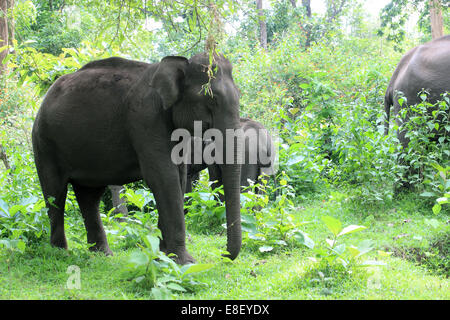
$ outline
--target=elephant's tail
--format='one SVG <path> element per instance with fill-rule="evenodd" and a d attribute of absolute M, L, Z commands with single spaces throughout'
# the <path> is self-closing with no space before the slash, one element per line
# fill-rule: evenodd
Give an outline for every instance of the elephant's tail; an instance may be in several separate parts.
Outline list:
<path fill-rule="evenodd" d="M 384 102 L 385 112 L 384 135 L 388 135 L 389 130 L 390 116 L 390 109 L 393 104 L 393 101 L 392 92 L 389 87 L 386 92 Z"/>

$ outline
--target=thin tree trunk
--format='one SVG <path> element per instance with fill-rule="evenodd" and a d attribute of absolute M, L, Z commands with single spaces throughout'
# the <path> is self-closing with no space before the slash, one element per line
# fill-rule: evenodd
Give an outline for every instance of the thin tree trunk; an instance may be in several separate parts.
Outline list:
<path fill-rule="evenodd" d="M 0 144 L 0 158 L 2 161 L 7 171 L 8 170 L 10 169 L 10 166 L 7 156 L 1 143 Z"/>
<path fill-rule="evenodd" d="M 431 27 L 432 39 L 435 39 L 440 37 L 444 35 L 443 24 L 442 9 L 441 4 L 439 0 L 430 0 L 430 13 Z"/>
<path fill-rule="evenodd" d="M 8 20 L 8 43 L 11 44 L 12 44 L 14 39 L 15 39 L 15 23 L 13 17 L 13 13 L 15 2 L 15 0 L 7 0 L 8 2 L 8 8 L 10 16 Z"/>
<path fill-rule="evenodd" d="M 8 18 L 8 0 L 0 0 L 0 47 L 3 47 L 9 45 L 9 41 Z M 8 52 L 8 49 L 5 49 L 0 52 L 0 74 L 3 74 L 5 70 L 5 67 L 2 62 L 3 60 L 6 56 Z"/>
<path fill-rule="evenodd" d="M 305 46 L 306 48 L 310 47 L 311 43 L 311 30 L 310 21 L 308 21 L 307 22 L 304 26 L 305 31 L 306 35 Z M 309 20 L 310 19 L 312 15 L 311 8 L 310 0 L 302 0 L 302 4 L 306 11 L 306 15 L 308 19 Z"/>
<path fill-rule="evenodd" d="M 304 8 L 305 6 L 307 17 L 310 18 L 311 18 L 311 5 L 310 0 L 302 0 L 302 4 Z"/>
<path fill-rule="evenodd" d="M 266 50 L 267 48 L 267 28 L 264 15 L 264 12 L 262 8 L 262 0 L 256 0 L 256 5 L 258 13 L 259 21 L 259 32 L 260 36 L 259 37 L 260 43 L 262 48 Z"/>
<path fill-rule="evenodd" d="M 108 186 L 111 192 L 113 207 L 115 208 L 114 213 L 115 214 L 121 213 L 125 216 L 129 215 L 128 214 L 128 210 L 126 205 L 126 201 L 122 198 L 119 196 L 124 193 L 123 192 L 123 186 L 121 185 L 110 185 Z"/>
<path fill-rule="evenodd" d="M 295 9 L 296 7 L 296 0 L 290 0 L 290 2 Z"/>

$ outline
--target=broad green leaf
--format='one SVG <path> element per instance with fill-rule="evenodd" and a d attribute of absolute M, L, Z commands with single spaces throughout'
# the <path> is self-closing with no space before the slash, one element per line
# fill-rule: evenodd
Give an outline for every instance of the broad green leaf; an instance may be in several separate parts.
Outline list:
<path fill-rule="evenodd" d="M 289 111 L 292 115 L 294 115 L 300 111 L 300 109 L 298 108 L 290 108 Z"/>
<path fill-rule="evenodd" d="M 327 239 L 326 240 L 326 241 L 329 247 L 332 248 L 333 248 L 335 244 L 335 240 Z"/>
<path fill-rule="evenodd" d="M 269 252 L 273 250 L 273 247 L 269 246 L 261 246 L 260 248 L 259 246 L 259 251 L 262 252 Z"/>
<path fill-rule="evenodd" d="M 212 264 L 192 264 L 183 272 L 182 277 L 183 277 L 189 274 L 201 272 L 208 270 L 214 267 L 216 265 Z"/>
<path fill-rule="evenodd" d="M 9 212 L 12 218 L 17 212 L 24 210 L 26 210 L 26 207 L 22 205 L 13 205 L 9 210 Z"/>
<path fill-rule="evenodd" d="M 310 84 L 308 83 L 301 83 L 299 86 L 300 88 L 305 89 L 309 88 L 310 86 Z"/>
<path fill-rule="evenodd" d="M 352 225 L 350 225 L 346 227 L 337 235 L 338 237 L 343 235 L 355 232 L 366 229 L 366 227 L 364 226 Z"/>
<path fill-rule="evenodd" d="M 420 196 L 425 197 L 435 197 L 436 195 L 435 193 L 431 192 L 424 192 L 420 194 Z"/>
<path fill-rule="evenodd" d="M 295 156 L 289 159 L 286 164 L 289 166 L 291 166 L 300 162 L 304 160 L 305 158 L 305 156 L 303 155 L 298 155 L 296 156 Z"/>
<path fill-rule="evenodd" d="M 157 253 L 159 250 L 159 245 L 160 241 L 158 237 L 151 235 L 146 235 L 146 244 L 149 245 L 153 253 Z"/>
<path fill-rule="evenodd" d="M 9 239 L 0 239 L 0 245 L 3 245 L 5 248 L 10 249 L 11 247 L 11 243 Z"/>
<path fill-rule="evenodd" d="M 357 257 L 360 253 L 359 249 L 353 246 L 351 246 L 346 249 L 349 251 L 349 252 L 352 258 L 353 258 Z"/>
<path fill-rule="evenodd" d="M 165 253 L 161 252 L 160 252 L 158 256 L 158 259 L 167 263 L 176 267 L 177 266 L 173 259 L 167 256 Z"/>
<path fill-rule="evenodd" d="M 26 247 L 26 243 L 22 240 L 19 240 L 17 243 L 17 247 L 22 253 L 24 252 Z"/>
<path fill-rule="evenodd" d="M 241 223 L 242 231 L 247 232 L 251 234 L 255 234 L 258 232 L 257 229 L 257 222 L 255 217 L 250 215 L 246 215 L 244 214 L 242 215 L 241 216 Z"/>
<path fill-rule="evenodd" d="M 434 168 L 440 172 L 444 172 L 445 170 L 443 167 L 438 164 L 434 162 L 431 162 L 430 165 L 434 167 Z"/>
<path fill-rule="evenodd" d="M 267 240 L 266 239 L 263 234 L 257 234 L 259 233 L 255 234 L 249 233 L 248 235 L 249 239 L 263 241 Z"/>
<path fill-rule="evenodd" d="M 7 218 L 11 217 L 10 216 L 9 211 L 9 207 L 7 203 L 2 199 L 0 197 L 0 216 Z"/>
<path fill-rule="evenodd" d="M 441 210 L 441 208 L 442 208 L 440 204 L 435 204 L 432 208 L 433 213 L 435 214 L 439 214 Z"/>
<path fill-rule="evenodd" d="M 143 266 L 147 265 L 149 263 L 149 259 L 147 255 L 144 253 L 139 251 L 135 251 L 133 252 L 132 252 L 128 261 L 130 263 L 134 266 L 136 267 Z"/>
<path fill-rule="evenodd" d="M 374 242 L 371 240 L 367 240 L 369 239 L 361 241 L 357 247 L 357 248 L 360 252 L 358 256 L 360 256 L 369 252 L 373 250 L 374 248 Z"/>
<path fill-rule="evenodd" d="M 442 197 L 437 199 L 436 198 L 437 203 L 443 205 L 441 204 L 445 204 L 450 203 L 450 199 L 446 197 Z"/>
<path fill-rule="evenodd" d="M 136 278 L 133 280 L 137 283 L 139 283 L 143 281 L 144 279 L 145 281 L 145 276 L 140 276 Z"/>
<path fill-rule="evenodd" d="M 185 289 L 179 285 L 175 283 L 169 283 L 168 285 L 167 283 L 167 288 L 171 289 L 172 290 L 184 292 L 187 290 Z"/>
<path fill-rule="evenodd" d="M 306 234 L 303 232 L 299 230 L 297 230 L 293 235 L 295 240 L 301 244 L 302 244 L 311 249 L 313 249 L 315 244 L 313 240 Z"/>
<path fill-rule="evenodd" d="M 340 244 L 342 245 L 339 245 L 333 248 L 332 251 L 336 253 L 336 254 L 340 256 L 345 252 L 346 248 L 345 244 Z"/>
<path fill-rule="evenodd" d="M 336 236 L 339 234 L 342 229 L 342 225 L 340 221 L 330 216 L 326 216 L 322 217 L 322 220 L 330 231 Z"/>

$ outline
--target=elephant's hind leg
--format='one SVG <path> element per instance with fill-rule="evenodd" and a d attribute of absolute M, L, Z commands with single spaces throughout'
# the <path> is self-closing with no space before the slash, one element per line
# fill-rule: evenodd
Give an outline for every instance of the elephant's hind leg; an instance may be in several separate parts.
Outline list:
<path fill-rule="evenodd" d="M 101 251 L 108 255 L 113 255 L 108 245 L 106 236 L 101 219 L 99 211 L 99 204 L 106 187 L 99 187 L 95 188 L 82 186 L 75 183 L 73 183 L 73 188 L 82 214 L 87 232 L 87 239 L 88 243 L 93 245 L 89 250 L 96 251 Z"/>
<path fill-rule="evenodd" d="M 50 222 L 50 244 L 55 247 L 67 249 L 67 243 L 64 230 L 64 211 L 67 192 L 67 180 L 61 177 L 58 170 L 50 162 L 45 165 L 40 165 L 40 162 L 36 162 L 36 166 L 45 202 L 48 209 L 48 215 Z"/>

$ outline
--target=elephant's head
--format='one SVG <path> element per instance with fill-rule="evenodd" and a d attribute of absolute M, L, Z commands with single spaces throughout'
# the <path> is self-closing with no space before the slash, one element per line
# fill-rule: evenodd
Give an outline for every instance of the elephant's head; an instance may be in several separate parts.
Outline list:
<path fill-rule="evenodd" d="M 202 121 L 202 131 L 214 128 L 220 131 L 224 140 L 223 147 L 223 155 L 227 155 L 227 151 L 232 153 L 233 163 L 221 164 L 225 197 L 228 242 L 227 249 L 230 258 L 234 259 L 239 253 L 241 245 L 240 191 L 240 165 L 236 163 L 239 156 L 239 149 L 235 143 L 232 150 L 226 150 L 226 130 L 231 129 L 235 130 L 240 128 L 239 107 L 239 91 L 233 81 L 231 64 L 225 57 L 215 55 L 209 70 L 210 58 L 208 54 L 204 53 L 196 55 L 189 60 L 182 57 L 167 57 L 161 60 L 150 81 L 150 85 L 156 90 L 161 98 L 163 108 L 171 111 L 174 128 L 184 128 L 194 134 L 194 121 Z M 214 71 L 212 77 L 208 76 L 208 70 Z"/>

